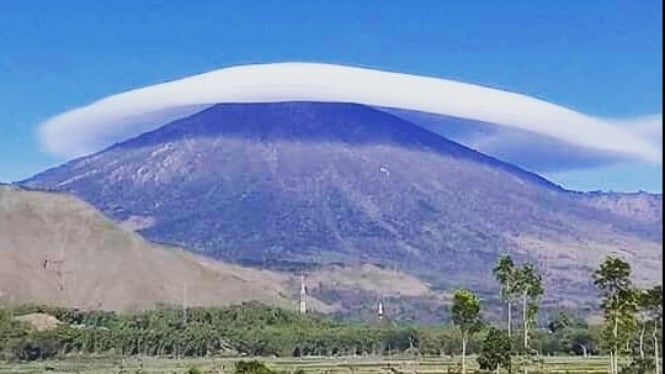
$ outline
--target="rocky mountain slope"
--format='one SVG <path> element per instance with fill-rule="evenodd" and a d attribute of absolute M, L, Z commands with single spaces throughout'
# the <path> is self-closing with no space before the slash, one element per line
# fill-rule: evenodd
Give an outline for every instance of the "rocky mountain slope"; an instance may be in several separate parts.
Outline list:
<path fill-rule="evenodd" d="M 490 270 L 500 252 L 511 252 L 516 258 L 534 260 L 546 274 L 549 299 L 564 298 L 578 304 L 590 299 L 590 272 L 609 253 L 622 253 L 638 270 L 639 282 L 654 282 L 662 271 L 662 219 L 638 219 L 622 204 L 589 198 L 585 195 L 564 190 L 537 175 L 472 150 L 381 110 L 357 104 L 291 102 L 264 104 L 220 104 L 104 150 L 44 172 L 22 183 L 27 186 L 72 192 L 98 208 L 105 214 L 155 241 L 179 245 L 211 257 L 259 267 L 292 270 L 313 269 L 326 264 L 352 264 L 373 263 L 410 273 L 443 290 L 463 285 L 488 293 L 496 291 Z M 662 209 L 662 195 L 648 209 Z"/>

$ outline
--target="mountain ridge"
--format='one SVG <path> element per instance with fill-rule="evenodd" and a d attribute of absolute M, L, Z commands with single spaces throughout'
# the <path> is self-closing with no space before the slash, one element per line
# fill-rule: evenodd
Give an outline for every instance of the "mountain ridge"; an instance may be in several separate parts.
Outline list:
<path fill-rule="evenodd" d="M 543 248 L 600 248 L 588 260 L 590 265 L 611 251 L 627 252 L 626 245 L 644 246 L 642 258 L 635 258 L 638 267 L 651 269 L 643 275 L 652 280 L 656 271 L 644 262 L 662 257 L 662 243 L 658 254 L 654 249 L 662 239 L 662 227 L 657 220 L 636 221 L 629 211 L 609 201 L 589 203 L 583 195 L 562 189 L 537 175 L 472 150 L 394 116 L 359 104 L 294 102 L 267 104 L 222 104 L 22 181 L 21 185 L 64 190 L 83 198 L 117 221 L 135 220 L 146 223 L 139 231 L 151 240 L 180 245 L 215 258 L 270 268 L 308 266 L 336 263 L 375 263 L 412 273 L 443 289 L 464 285 L 492 292 L 495 288 L 490 269 L 498 254 L 505 251 L 528 261 L 562 261 L 526 247 L 528 242 Z M 554 294 L 590 292 L 589 281 L 575 276 Z M 550 276 L 552 284 L 568 276 L 560 269 Z M 571 255 L 587 258 L 582 252 Z"/>
<path fill-rule="evenodd" d="M 16 182 L 19 185 L 29 187 L 31 180 L 40 178 L 40 176 L 64 167 L 69 164 L 75 163 L 115 149 L 119 147 L 125 147 L 129 144 L 139 143 L 143 141 L 148 140 L 156 135 L 162 138 L 165 128 L 177 128 L 181 123 L 189 126 L 192 119 L 204 116 L 221 108 L 227 108 L 240 109 L 244 107 L 259 106 L 269 107 L 274 106 L 296 106 L 309 105 L 334 108 L 340 106 L 357 108 L 381 115 L 394 121 L 410 125 L 408 132 L 432 135 L 427 137 L 428 145 L 432 146 L 431 142 L 438 142 L 438 145 L 444 144 L 465 155 L 476 157 L 493 166 L 498 166 L 514 172 L 530 176 L 533 180 L 554 189 L 565 190 L 560 186 L 537 174 L 494 157 L 461 145 L 435 133 L 428 129 L 416 126 L 394 114 L 381 109 L 354 103 L 338 103 L 295 101 L 256 104 L 246 103 L 231 103 L 217 104 L 190 115 L 183 117 L 156 129 L 145 132 L 135 136 L 113 144 L 99 151 L 83 156 L 75 158 L 61 165 L 49 168 L 29 178 Z M 364 140 L 368 141 L 377 139 L 369 137 L 365 133 L 366 139 L 359 139 L 357 132 L 351 136 L 343 136 L 343 142 L 360 143 Z M 320 133 L 311 132 L 306 135 L 315 136 L 320 136 Z M 409 145 L 402 142 L 400 145 Z M 236 127 L 235 131 L 241 130 Z M 229 132 L 223 135 L 228 136 Z M 402 141 L 406 139 L 396 139 Z M 193 130 L 189 128 L 184 130 Z"/>
<path fill-rule="evenodd" d="M 285 291 L 269 272 L 262 273 L 200 258 L 178 248 L 164 248 L 147 242 L 134 233 L 119 228 L 87 204 L 64 193 L 41 192 L 0 185 L 0 260 L 0 291 L 12 297 L 12 302 L 40 302 L 71 307 L 120 310 L 134 310 L 152 307 L 159 303 L 180 304 L 185 296 L 181 288 L 188 283 L 190 287 L 188 301 L 191 305 L 221 305 L 254 299 L 287 307 L 292 302 L 278 294 Z M 250 279 L 264 279 L 255 286 L 251 284 Z"/>
<path fill-rule="evenodd" d="M 35 303 L 83 309 L 112 310 L 124 312 L 155 308 L 160 305 L 197 306 L 219 306 L 254 301 L 295 310 L 300 284 L 299 274 L 252 269 L 193 255 L 181 248 L 161 246 L 147 242 L 135 233 L 114 224 L 88 204 L 66 193 L 39 191 L 5 185 L 0 187 L 0 298 L 0 304 Z M 421 300 L 438 293 L 417 278 L 369 264 L 353 267 L 333 266 L 309 269 L 307 281 L 311 294 L 308 298 L 308 308 L 316 313 L 332 313 L 343 318 L 350 314 L 367 313 L 367 305 L 381 295 L 404 295 Z M 366 295 L 366 300 L 347 301 L 342 298 L 329 298 L 324 302 L 317 298 L 323 281 L 328 292 L 345 293 L 351 288 Z"/>

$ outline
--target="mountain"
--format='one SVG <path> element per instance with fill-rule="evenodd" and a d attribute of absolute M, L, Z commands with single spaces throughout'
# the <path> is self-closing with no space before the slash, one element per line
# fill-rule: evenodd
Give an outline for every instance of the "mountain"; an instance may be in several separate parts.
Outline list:
<path fill-rule="evenodd" d="M 191 305 L 223 305 L 251 300 L 256 300 L 283 306 L 292 306 L 294 302 L 285 296 L 289 293 L 285 286 L 288 277 L 266 271 L 250 269 L 198 257 L 176 248 L 168 248 L 148 243 L 135 233 L 118 227 L 88 204 L 66 194 L 31 191 L 0 185 L 0 300 L 16 302 L 36 302 L 67 306 L 116 310 L 134 310 L 152 307 L 159 303 L 180 305 L 184 301 Z"/>
<path fill-rule="evenodd" d="M 285 270 L 317 269 L 325 265 L 371 263 L 413 274 L 437 289 L 447 290 L 462 285 L 490 294 L 497 290 L 490 271 L 499 254 L 507 251 L 519 260 L 534 260 L 545 273 L 549 299 L 565 299 L 578 305 L 592 298 L 590 273 L 606 254 L 621 253 L 638 269 L 638 282 L 656 282 L 662 271 L 662 219 L 638 219 L 622 203 L 565 190 L 533 173 L 475 151 L 382 110 L 358 104 L 338 103 L 285 102 L 256 104 L 220 104 L 118 144 L 44 172 L 20 183 L 26 186 L 63 191 L 79 196 L 119 223 L 135 229 L 150 240 L 182 246 L 211 257 L 243 264 Z M 662 196 L 657 195 L 645 215 L 662 208 Z"/>
<path fill-rule="evenodd" d="M 127 311 L 154 307 L 158 304 L 180 304 L 184 302 L 191 306 L 218 306 L 254 300 L 287 308 L 295 308 L 301 279 L 293 274 L 247 268 L 194 255 L 178 248 L 155 245 L 145 241 L 138 234 L 118 226 L 87 204 L 68 194 L 27 190 L 0 184 L 0 298 L 0 302 L 33 302 L 81 308 Z M 396 298 L 404 296 L 423 301 L 444 297 L 419 280 L 402 273 L 365 264 L 357 267 L 329 266 L 311 272 L 307 281 L 310 291 L 309 306 L 318 312 L 334 313 L 342 318 L 352 315 L 371 313 L 378 298 L 382 296 Z M 363 294 L 361 298 L 344 297 L 352 290 Z M 317 295 L 327 296 L 324 303 Z"/>

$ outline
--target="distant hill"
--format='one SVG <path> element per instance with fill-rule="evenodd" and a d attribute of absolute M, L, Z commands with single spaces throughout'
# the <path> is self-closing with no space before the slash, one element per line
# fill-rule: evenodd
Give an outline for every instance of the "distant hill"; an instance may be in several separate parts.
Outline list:
<path fill-rule="evenodd" d="M 0 297 L 0 303 L 22 303 L 31 302 L 82 308 L 126 311 L 151 308 L 159 304 L 218 306 L 254 300 L 294 310 L 300 282 L 298 274 L 279 273 L 242 267 L 194 255 L 174 247 L 166 247 L 149 243 L 135 233 L 116 225 L 87 204 L 67 194 L 31 191 L 5 185 L 0 187 Z M 308 297 L 309 306 L 319 312 L 327 313 L 334 312 L 342 316 L 358 312 L 359 307 L 371 312 L 378 295 L 428 297 L 433 293 L 428 286 L 417 279 L 397 272 L 366 264 L 358 267 L 331 266 L 312 270 L 306 280 L 313 294 L 318 294 L 321 282 L 325 282 L 327 290 L 342 292 L 354 289 L 365 293 L 365 299 L 343 301 L 341 297 L 331 298 L 325 303 L 314 297 Z"/>
<path fill-rule="evenodd" d="M 0 292 L 6 302 L 11 297 L 13 302 L 40 302 L 57 305 L 118 310 L 134 310 L 152 307 L 159 303 L 180 305 L 183 301 L 190 305 L 224 305 L 249 300 L 255 300 L 288 307 L 295 304 L 286 297 L 288 290 L 284 288 L 286 277 L 271 272 L 249 269 L 197 257 L 179 249 L 162 247 L 148 243 L 135 233 L 120 228 L 90 206 L 68 195 L 21 190 L 16 188 L 0 186 Z"/>
<path fill-rule="evenodd" d="M 301 271 L 333 264 L 353 265 L 371 263 L 410 274 L 442 291 L 464 285 L 489 296 L 497 290 L 490 270 L 500 253 L 509 252 L 519 260 L 534 260 L 546 275 L 547 298 L 552 302 L 564 299 L 572 305 L 582 306 L 593 298 L 590 274 L 605 255 L 618 252 L 634 265 L 639 282 L 656 282 L 662 271 L 662 213 L 662 195 L 650 196 L 644 204 L 639 196 L 602 197 L 567 191 L 533 173 L 475 151 L 379 109 L 356 104 L 291 102 L 263 104 L 220 104 L 99 152 L 43 172 L 21 183 L 26 186 L 70 192 L 92 204 L 114 220 L 135 229 L 150 240 L 178 245 L 217 259 L 278 270 Z"/>

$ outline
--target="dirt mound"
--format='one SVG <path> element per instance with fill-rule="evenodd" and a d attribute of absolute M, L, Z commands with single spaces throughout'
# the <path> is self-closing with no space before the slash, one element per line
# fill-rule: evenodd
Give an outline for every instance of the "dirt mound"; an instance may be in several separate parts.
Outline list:
<path fill-rule="evenodd" d="M 48 314 L 42 313 L 32 313 L 30 314 L 14 317 L 15 320 L 29 324 L 38 331 L 44 331 L 51 330 L 56 328 L 63 323 L 55 317 Z"/>

